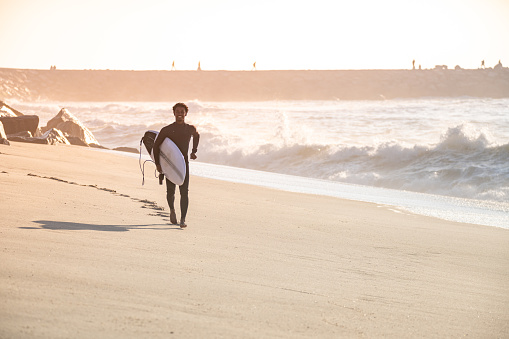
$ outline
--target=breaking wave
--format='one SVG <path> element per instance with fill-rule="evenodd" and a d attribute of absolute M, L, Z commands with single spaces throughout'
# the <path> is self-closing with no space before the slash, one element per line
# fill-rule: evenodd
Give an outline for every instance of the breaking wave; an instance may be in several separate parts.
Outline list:
<path fill-rule="evenodd" d="M 190 110 L 189 121 L 197 126 L 201 136 L 198 157 L 202 162 L 357 184 L 497 202 L 509 202 L 509 122 L 506 108 L 509 101 L 505 99 L 496 100 L 459 98 L 461 99 L 404 101 L 358 102 L 311 101 L 307 102 L 205 103 L 197 101 L 188 102 Z M 172 120 L 171 111 L 172 103 L 19 103 L 16 107 L 27 114 L 38 114 L 42 125 L 64 107 L 80 119 L 102 145 L 112 148 L 122 146 L 137 147 L 145 130 L 159 130 Z M 500 137 L 494 139 L 491 133 Z"/>
<path fill-rule="evenodd" d="M 433 145 L 415 145 L 410 147 L 396 142 L 385 142 L 375 146 L 353 146 L 289 143 L 280 144 L 273 142 L 246 149 L 234 146 L 237 143 L 211 131 L 202 133 L 200 160 L 211 163 L 343 182 L 388 188 L 476 199 L 509 202 L 509 144 L 499 145 L 493 144 L 484 133 L 473 131 L 467 126 L 461 125 L 448 129 L 439 142 Z"/>

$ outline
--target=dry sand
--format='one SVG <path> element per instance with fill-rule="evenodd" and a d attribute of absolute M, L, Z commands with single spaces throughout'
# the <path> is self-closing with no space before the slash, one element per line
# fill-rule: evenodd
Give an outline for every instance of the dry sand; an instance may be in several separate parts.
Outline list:
<path fill-rule="evenodd" d="M 73 146 L 47 146 L 12 142 L 10 146 L 0 146 L 0 338 L 68 338 L 117 337 L 178 338 L 357 337 L 446 337 L 503 338 L 509 334 L 509 230 L 463 224 L 396 212 L 382 206 L 327 197 L 298 194 L 195 177 L 191 178 L 189 226 L 185 231 L 168 224 L 164 187 L 149 177 L 143 187 L 137 160 L 96 150 Z"/>

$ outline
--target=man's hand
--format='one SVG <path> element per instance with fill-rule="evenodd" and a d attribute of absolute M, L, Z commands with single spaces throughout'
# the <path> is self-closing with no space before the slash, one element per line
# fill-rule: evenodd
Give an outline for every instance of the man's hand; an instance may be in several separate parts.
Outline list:
<path fill-rule="evenodd" d="M 197 159 L 197 157 L 195 153 L 191 153 L 190 158 L 193 160 Z"/>
<path fill-rule="evenodd" d="M 156 165 L 156 168 L 159 173 L 162 173 L 162 170 L 160 165 Z"/>

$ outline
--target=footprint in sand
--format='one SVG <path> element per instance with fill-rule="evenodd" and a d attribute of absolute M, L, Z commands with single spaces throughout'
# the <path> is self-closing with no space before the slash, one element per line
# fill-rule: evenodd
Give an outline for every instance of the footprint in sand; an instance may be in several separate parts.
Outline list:
<path fill-rule="evenodd" d="M 119 193 L 112 189 L 105 188 L 92 184 L 86 185 L 73 182 L 54 177 L 42 176 L 33 173 L 29 173 L 28 176 L 36 177 L 41 178 L 48 179 L 68 184 L 80 186 L 93 188 L 110 193 L 117 196 L 128 198 L 134 201 L 144 204 L 140 207 L 143 208 L 150 209 L 156 211 L 156 213 L 152 213 L 148 215 L 155 216 L 159 216 L 165 218 L 169 218 L 169 213 L 164 212 L 164 207 L 159 206 L 156 202 L 151 201 L 144 199 L 140 199 L 132 197 L 128 195 Z M 8 172 L 2 171 L 3 174 Z"/>

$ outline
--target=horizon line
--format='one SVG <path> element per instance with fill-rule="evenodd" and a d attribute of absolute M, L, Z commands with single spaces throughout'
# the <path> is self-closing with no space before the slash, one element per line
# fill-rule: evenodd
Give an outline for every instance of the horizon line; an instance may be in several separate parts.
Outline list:
<path fill-rule="evenodd" d="M 263 69 L 241 70 L 213 69 L 184 69 L 180 70 L 174 69 L 117 69 L 85 68 L 81 69 L 73 68 L 57 68 L 53 66 L 49 68 L 30 68 L 8 67 L 0 67 L 0 69 L 7 70 L 23 70 L 46 71 L 119 71 L 142 72 L 219 72 L 256 72 L 279 71 L 414 71 L 437 70 L 458 70 L 455 68 L 449 68 L 445 65 L 435 65 L 435 68 L 388 68 L 342 69 Z M 495 67 L 475 68 L 464 68 L 460 67 L 459 70 L 493 70 Z M 506 69 L 509 67 L 504 67 L 502 68 Z"/>

